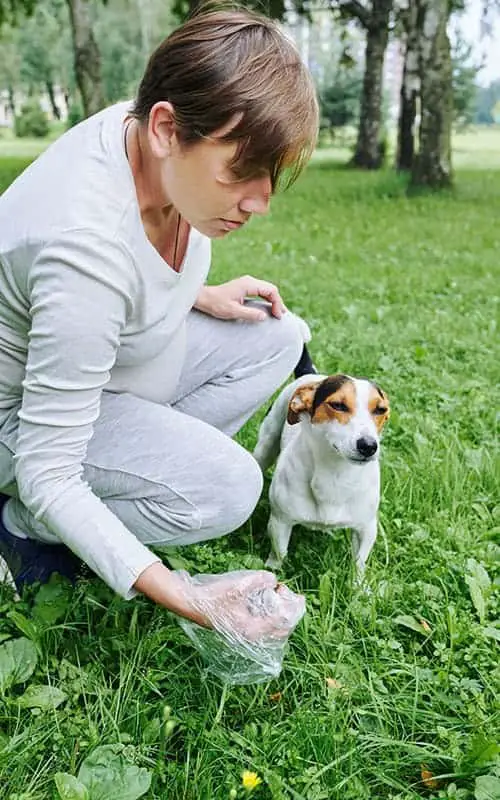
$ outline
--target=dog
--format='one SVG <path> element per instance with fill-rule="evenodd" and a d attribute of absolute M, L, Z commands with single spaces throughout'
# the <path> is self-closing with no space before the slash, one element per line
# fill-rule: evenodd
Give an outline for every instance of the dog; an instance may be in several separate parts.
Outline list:
<path fill-rule="evenodd" d="M 377 519 L 380 496 L 380 473 L 379 460 L 381 432 L 390 414 L 389 400 L 385 392 L 371 380 L 340 374 L 328 376 L 313 373 L 299 376 L 281 392 L 262 423 L 253 455 L 264 471 L 277 460 L 269 495 L 271 511 L 267 530 L 271 540 L 271 552 L 265 566 L 278 570 L 286 556 L 293 525 L 300 524 L 309 528 L 326 530 L 339 527 L 352 529 L 352 548 L 358 575 L 362 577 L 366 562 L 377 536 Z M 314 367 L 305 346 L 302 358 Z M 299 364 L 295 374 L 301 371 Z"/>

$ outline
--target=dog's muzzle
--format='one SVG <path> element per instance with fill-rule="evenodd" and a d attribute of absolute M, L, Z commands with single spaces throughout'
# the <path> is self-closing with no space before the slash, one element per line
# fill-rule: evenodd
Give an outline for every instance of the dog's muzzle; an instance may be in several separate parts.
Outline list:
<path fill-rule="evenodd" d="M 376 439 L 372 437 L 360 437 L 356 442 L 356 451 L 359 455 L 360 459 L 364 460 L 368 460 L 372 458 L 376 453 L 378 449 L 378 443 Z"/>

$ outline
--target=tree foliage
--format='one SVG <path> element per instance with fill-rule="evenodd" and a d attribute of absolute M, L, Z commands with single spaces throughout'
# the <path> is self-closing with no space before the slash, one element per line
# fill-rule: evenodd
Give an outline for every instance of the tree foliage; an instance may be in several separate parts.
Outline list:
<path fill-rule="evenodd" d="M 358 71 L 351 71 L 343 70 L 338 73 L 332 83 L 321 90 L 319 94 L 321 114 L 321 121 L 322 127 L 339 128 L 356 122 L 359 115 L 360 98 L 362 86 L 362 79 Z"/>
<path fill-rule="evenodd" d="M 23 99 L 30 96 L 44 98 L 55 118 L 62 112 L 69 112 L 68 124 L 73 124 L 81 119 L 84 112 L 75 79 L 73 42 L 71 36 L 68 8 L 65 0 L 39 0 L 30 17 L 18 17 L 19 25 L 5 22 L 0 32 L 0 91 L 6 91 L 11 103 L 12 112 L 16 114 Z M 92 29 L 100 54 L 100 68 L 105 103 L 111 103 L 131 97 L 134 93 L 150 52 L 171 29 L 175 23 L 169 5 L 159 0 L 113 0 L 109 4 L 99 3 L 92 6 Z M 64 100 L 59 90 L 56 97 L 56 89 L 62 90 Z"/>
<path fill-rule="evenodd" d="M 476 98 L 475 113 L 474 121 L 480 124 L 492 124 L 500 120 L 500 78 L 489 84 L 487 87 L 480 87 L 477 92 Z"/>
<path fill-rule="evenodd" d="M 33 12 L 37 5 L 37 0 L 0 0 L 0 27 L 6 23 L 16 25 L 23 16 L 30 16 Z"/>
<path fill-rule="evenodd" d="M 0 90 L 7 90 L 14 114 L 17 98 L 47 96 L 54 117 L 59 117 L 62 110 L 56 101 L 55 92 L 57 86 L 66 95 L 70 95 L 74 86 L 71 45 L 65 8 L 62 0 L 42 0 L 30 16 L 17 26 L 5 22 L 1 30 L 0 65 Z"/>
<path fill-rule="evenodd" d="M 477 79 L 479 66 L 473 62 L 473 49 L 470 43 L 466 42 L 460 35 L 456 37 L 452 51 L 452 72 L 453 106 L 454 121 L 459 125 L 466 125 L 474 122 L 476 99 L 478 90 Z"/>
<path fill-rule="evenodd" d="M 283 20 L 288 6 L 285 4 L 285 0 L 239 0 L 238 5 L 259 11 L 274 19 Z M 173 14 L 176 20 L 182 22 L 200 5 L 209 5 L 210 0 L 179 0 L 173 0 L 172 7 Z M 301 13 L 306 13 L 303 0 L 292 0 L 292 6 Z M 216 6 L 218 2 L 214 1 L 211 5 Z"/>

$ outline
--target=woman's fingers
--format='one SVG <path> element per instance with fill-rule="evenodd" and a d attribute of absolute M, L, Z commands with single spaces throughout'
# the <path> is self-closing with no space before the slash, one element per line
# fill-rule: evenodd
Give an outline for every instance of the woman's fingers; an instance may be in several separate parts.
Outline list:
<path fill-rule="evenodd" d="M 257 308 L 254 306 L 235 302 L 232 315 L 234 319 L 239 319 L 243 321 L 255 322 L 264 321 L 269 315 L 266 310 Z"/>
<path fill-rule="evenodd" d="M 277 287 L 271 284 L 259 282 L 257 291 L 259 296 L 271 303 L 271 311 L 274 317 L 280 318 L 286 312 L 286 308 L 281 297 Z"/>
<path fill-rule="evenodd" d="M 254 278 L 251 276 L 246 276 L 242 281 L 246 297 L 252 296 L 256 296 L 266 300 L 271 303 L 271 312 L 275 317 L 280 318 L 287 310 L 277 287 L 272 283 Z"/>
<path fill-rule="evenodd" d="M 275 640 L 286 639 L 304 613 L 305 600 L 302 596 L 296 595 L 285 586 L 279 583 L 275 575 L 268 570 L 252 570 L 238 573 L 230 573 L 213 576 L 211 581 L 198 583 L 196 595 L 197 599 L 196 606 L 202 611 L 210 625 L 223 634 L 230 640 L 253 643 L 262 643 L 271 639 Z"/>
<path fill-rule="evenodd" d="M 275 575 L 271 571 L 265 570 L 251 570 L 248 574 L 244 574 L 238 581 L 238 586 L 244 594 L 248 594 L 253 591 L 261 589 L 275 588 L 278 584 L 278 581 Z"/>

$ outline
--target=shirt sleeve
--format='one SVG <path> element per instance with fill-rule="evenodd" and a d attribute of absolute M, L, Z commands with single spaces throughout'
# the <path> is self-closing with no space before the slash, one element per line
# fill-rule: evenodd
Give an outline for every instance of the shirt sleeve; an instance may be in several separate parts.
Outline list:
<path fill-rule="evenodd" d="M 143 570 L 159 559 L 135 537 L 92 491 L 83 478 L 83 464 L 95 422 L 99 415 L 101 396 L 116 358 L 121 332 L 133 308 L 138 279 L 131 257 L 119 243 L 87 231 L 71 231 L 43 248 L 31 269 L 28 286 L 31 324 L 15 461 L 16 478 L 20 498 L 27 508 L 119 594 L 126 598 L 134 596 L 133 584 Z"/>

